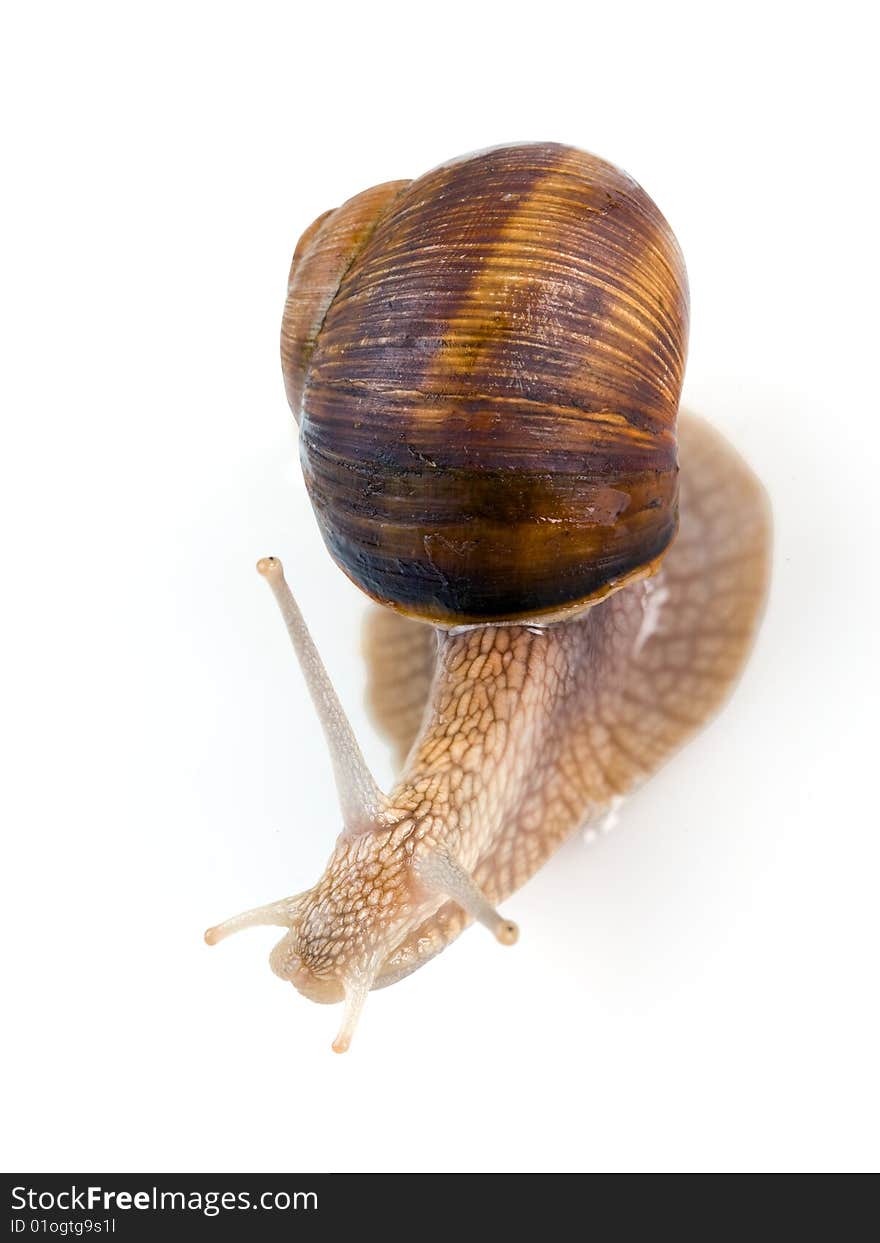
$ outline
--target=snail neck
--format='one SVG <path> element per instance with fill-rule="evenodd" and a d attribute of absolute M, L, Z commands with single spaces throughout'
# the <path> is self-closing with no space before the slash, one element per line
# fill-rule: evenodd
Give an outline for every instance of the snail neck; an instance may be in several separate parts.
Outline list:
<path fill-rule="evenodd" d="M 539 787 L 542 774 L 553 766 L 558 731 L 566 694 L 566 625 L 543 628 L 523 626 L 485 626 L 457 632 L 438 631 L 439 650 L 429 704 L 422 730 L 413 746 L 403 776 L 388 798 L 395 811 L 415 820 L 417 838 L 441 840 L 467 868 L 474 868 L 503 833 L 505 825 L 518 815 L 525 800 Z"/>

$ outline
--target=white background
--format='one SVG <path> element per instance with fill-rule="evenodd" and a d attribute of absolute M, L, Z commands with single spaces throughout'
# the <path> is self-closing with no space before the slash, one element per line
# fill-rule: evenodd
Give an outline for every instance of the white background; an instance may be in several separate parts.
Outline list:
<path fill-rule="evenodd" d="M 877 1045 L 877 177 L 867 84 L 876 74 L 859 6 L 803 4 L 478 4 L 30 4 L 9 13 L 3 37 L 2 417 L 3 748 L 4 1168 L 15 1170 L 488 1170 L 877 1168 Z M 210 951 L 200 939 L 209 922 L 313 883 L 339 826 L 328 761 L 282 626 L 253 562 L 270 551 L 282 557 L 379 780 L 388 782 L 389 758 L 363 714 L 358 625 L 363 600 L 324 554 L 304 491 L 276 353 L 289 253 L 315 215 L 372 183 L 417 175 L 456 153 L 519 138 L 570 141 L 623 165 L 647 188 L 675 228 L 690 267 L 693 323 L 686 400 L 726 432 L 765 481 L 775 508 L 776 550 L 771 602 L 753 661 L 724 715 L 626 806 L 617 831 L 590 847 L 575 839 L 505 906 L 524 934 L 510 953 L 476 929 L 413 978 L 371 997 L 350 1055 L 330 1053 L 338 1012 L 312 1005 L 270 974 L 266 959 L 277 932 L 262 928 Z"/>

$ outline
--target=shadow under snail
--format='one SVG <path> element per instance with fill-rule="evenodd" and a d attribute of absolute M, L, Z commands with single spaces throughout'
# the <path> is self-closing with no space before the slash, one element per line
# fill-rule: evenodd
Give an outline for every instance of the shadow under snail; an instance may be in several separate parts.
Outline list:
<path fill-rule="evenodd" d="M 503 146 L 449 162 L 418 179 L 380 184 L 318 218 L 302 236 L 293 256 L 282 328 L 282 358 L 287 397 L 298 421 L 305 482 L 327 547 L 343 571 L 378 604 L 365 622 L 371 716 L 394 747 L 401 775 L 387 796 L 375 784 L 275 557 L 258 562 L 281 608 L 331 750 L 344 826 L 324 875 L 313 888 L 228 920 L 205 933 L 210 944 L 244 927 L 271 923 L 287 929 L 269 959 L 275 972 L 316 1002 L 346 1002 L 334 1050 L 346 1050 L 368 991 L 397 981 L 428 961 L 476 919 L 506 945 L 517 941 L 517 926 L 496 910 L 574 832 L 598 821 L 696 732 L 720 707 L 745 663 L 765 600 L 769 568 L 770 512 L 761 484 L 720 435 L 695 417 L 678 414 L 687 343 L 688 295 L 683 259 L 670 227 L 638 183 L 595 156 L 557 143 Z"/>

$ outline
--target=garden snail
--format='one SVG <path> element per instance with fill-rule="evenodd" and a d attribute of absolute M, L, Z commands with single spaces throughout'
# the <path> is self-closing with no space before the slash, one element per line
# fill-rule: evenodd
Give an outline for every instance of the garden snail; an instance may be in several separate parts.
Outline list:
<path fill-rule="evenodd" d="M 762 486 L 724 440 L 701 421 L 677 414 L 686 353 L 688 305 L 684 265 L 671 229 L 642 189 L 623 172 L 586 153 L 553 143 L 505 146 L 453 161 L 416 180 L 376 186 L 321 217 L 303 234 L 293 257 L 282 329 L 282 358 L 287 395 L 298 421 L 305 479 L 325 543 L 336 562 L 381 608 L 372 610 L 365 631 L 371 713 L 395 748 L 402 775 L 386 796 L 372 778 L 275 557 L 258 564 L 276 595 L 331 748 L 344 826 L 324 876 L 313 889 L 239 916 L 207 931 L 209 944 L 247 925 L 274 924 L 287 930 L 270 959 L 274 971 L 315 1001 L 346 1003 L 334 1050 L 346 1050 L 368 990 L 395 982 L 429 960 L 476 919 L 509 945 L 518 929 L 496 910 L 570 834 L 598 819 L 690 737 L 718 709 L 746 660 L 767 590 L 770 518 Z"/>

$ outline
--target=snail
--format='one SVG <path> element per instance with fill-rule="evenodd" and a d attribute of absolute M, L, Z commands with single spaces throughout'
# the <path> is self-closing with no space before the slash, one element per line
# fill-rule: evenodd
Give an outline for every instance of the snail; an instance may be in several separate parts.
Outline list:
<path fill-rule="evenodd" d="M 683 259 L 669 225 L 637 182 L 600 158 L 558 143 L 498 147 L 449 162 L 416 180 L 378 185 L 319 217 L 302 236 L 293 255 L 282 328 L 282 363 L 287 396 L 296 419 L 305 481 L 325 544 L 335 562 L 375 602 L 363 632 L 371 716 L 394 750 L 400 776 L 387 795 L 375 783 L 276 557 L 258 563 L 279 605 L 330 746 L 343 826 L 325 873 L 313 888 L 230 919 L 205 933 L 210 944 L 243 927 L 275 924 L 286 931 L 269 958 L 273 970 L 313 1001 L 345 1004 L 334 1051 L 346 1051 L 368 991 L 398 981 L 426 963 L 476 920 L 507 946 L 517 941 L 517 925 L 497 910 L 571 834 L 596 824 L 715 714 L 746 662 L 767 591 L 771 519 L 763 487 L 735 451 L 707 423 L 679 412 L 688 328 L 688 291 Z"/>

